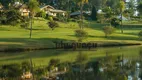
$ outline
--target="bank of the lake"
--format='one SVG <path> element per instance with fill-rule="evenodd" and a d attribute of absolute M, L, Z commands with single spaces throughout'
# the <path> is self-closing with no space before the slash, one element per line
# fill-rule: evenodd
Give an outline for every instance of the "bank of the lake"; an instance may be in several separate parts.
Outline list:
<path fill-rule="evenodd" d="M 64 43 L 71 44 L 77 43 L 78 42 L 70 41 L 64 41 L 66 42 L 62 41 L 60 42 L 60 41 L 57 42 L 51 41 L 48 40 L 48 41 L 41 43 L 40 41 L 40 44 L 36 44 L 35 42 L 35 44 L 31 44 L 31 45 L 27 43 L 24 44 L 28 44 L 28 46 L 24 46 L 23 44 L 16 46 L 15 47 L 14 43 L 9 44 L 5 45 L 1 43 L 0 50 L 0 52 L 22 52 L 27 51 L 40 50 L 44 50 L 55 49 L 53 50 L 58 49 L 73 49 L 74 46 L 73 45 L 69 48 L 66 48 L 66 45 L 65 47 L 63 43 L 63 47 L 58 48 L 57 45 L 58 42 L 59 44 L 62 42 Z M 93 48 L 102 47 L 107 47 L 122 46 L 132 46 L 141 45 L 142 43 L 140 42 L 125 41 L 92 41 L 88 42 L 81 42 L 86 44 L 86 46 L 82 47 L 88 49 L 89 47 L 89 49 Z M 89 44 L 95 44 L 95 46 L 90 46 L 90 48 L 87 44 L 91 43 Z M 37 43 L 39 43 L 38 41 Z"/>

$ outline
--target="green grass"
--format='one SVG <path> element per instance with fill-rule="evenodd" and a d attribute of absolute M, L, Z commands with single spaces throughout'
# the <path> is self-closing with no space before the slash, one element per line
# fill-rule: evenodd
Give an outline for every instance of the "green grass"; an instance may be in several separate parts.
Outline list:
<path fill-rule="evenodd" d="M 77 40 L 77 39 L 74 35 L 74 31 L 79 28 L 78 24 L 74 22 L 64 23 L 58 22 L 60 26 L 61 27 L 54 29 L 56 30 L 52 30 L 48 27 L 47 22 L 46 20 L 35 20 L 34 23 L 33 28 L 32 39 L 29 39 L 29 31 L 30 30 L 21 28 L 18 26 L 6 26 L 4 25 L 0 26 L 0 44 L 1 49 L 8 48 L 26 47 L 49 47 L 51 48 L 55 46 L 53 43 L 53 41 L 57 41 L 61 40 L 65 41 L 72 40 Z M 124 34 L 122 34 L 121 35 L 120 30 L 117 29 L 115 33 L 111 35 L 107 38 L 104 37 L 104 32 L 103 34 L 102 27 L 109 24 L 101 24 L 93 22 L 88 22 L 87 25 L 88 26 L 84 28 L 89 34 L 89 35 L 88 39 L 84 40 L 86 42 L 93 41 L 114 42 L 122 42 L 123 39 L 123 41 L 132 42 L 140 42 L 140 43 L 142 42 L 138 40 L 138 36 L 137 35 L 140 30 L 138 29 L 124 29 Z"/>

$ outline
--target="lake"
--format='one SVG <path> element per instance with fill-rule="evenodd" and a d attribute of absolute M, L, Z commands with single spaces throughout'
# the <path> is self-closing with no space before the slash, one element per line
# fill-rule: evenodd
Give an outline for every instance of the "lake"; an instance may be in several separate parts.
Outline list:
<path fill-rule="evenodd" d="M 90 49 L 92 50 L 84 49 L 77 49 L 76 51 L 70 50 L 43 50 L 39 51 L 41 50 L 27 52 L 23 52 L 7 53 L 1 52 L 0 55 L 0 62 L 1 66 L 3 64 L 15 63 L 19 63 L 23 61 L 26 61 L 32 59 L 33 62 L 35 66 L 49 65 L 48 64 L 49 60 L 54 58 L 55 59 L 60 59 L 62 62 L 67 61 L 74 61 L 77 55 L 81 52 L 83 54 L 87 54 L 89 58 L 89 60 L 94 60 L 98 58 L 104 57 L 107 55 L 105 54 L 114 56 L 121 55 L 123 54 L 125 58 L 131 59 L 133 60 L 137 59 L 136 60 L 140 58 L 140 50 L 142 50 L 142 46 L 128 46 L 122 47 L 122 46 L 120 47 L 114 47 L 100 48 Z"/>

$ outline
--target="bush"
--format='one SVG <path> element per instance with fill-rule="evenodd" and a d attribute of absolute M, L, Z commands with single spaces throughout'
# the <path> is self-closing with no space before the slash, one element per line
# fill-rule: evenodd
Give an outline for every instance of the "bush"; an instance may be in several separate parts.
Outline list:
<path fill-rule="evenodd" d="M 142 29 L 138 34 L 140 41 L 142 38 Z"/>
<path fill-rule="evenodd" d="M 105 37 L 109 37 L 107 36 L 111 34 L 115 31 L 114 27 L 110 26 L 106 26 L 104 27 L 103 28 L 103 32 L 105 33 Z"/>
<path fill-rule="evenodd" d="M 105 18 L 104 14 L 100 13 L 102 14 L 97 14 L 97 22 L 100 23 L 104 23 L 105 19 Z"/>
<path fill-rule="evenodd" d="M 50 28 L 53 30 L 58 27 L 59 27 L 59 24 L 58 23 L 54 21 L 49 21 L 51 22 L 48 22 L 49 29 Z"/>
<path fill-rule="evenodd" d="M 116 18 L 112 18 L 111 21 L 111 25 L 115 27 L 116 27 L 120 25 L 120 20 Z"/>
<path fill-rule="evenodd" d="M 53 21 L 53 17 L 50 16 L 48 17 L 49 21 Z"/>
<path fill-rule="evenodd" d="M 30 24 L 29 22 L 24 22 L 26 23 L 22 23 L 21 26 L 20 24 L 21 28 L 23 28 L 27 29 Z"/>
<path fill-rule="evenodd" d="M 76 30 L 75 33 L 75 35 L 78 39 L 78 41 L 82 41 L 82 40 L 87 38 L 88 37 L 88 33 L 86 31 L 82 30 Z"/>

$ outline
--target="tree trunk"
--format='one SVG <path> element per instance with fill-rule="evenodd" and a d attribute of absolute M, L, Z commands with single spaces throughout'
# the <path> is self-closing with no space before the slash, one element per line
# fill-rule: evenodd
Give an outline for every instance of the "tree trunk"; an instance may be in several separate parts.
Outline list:
<path fill-rule="evenodd" d="M 32 38 L 32 26 L 33 18 L 31 16 L 31 20 L 30 31 L 30 38 Z"/>
<path fill-rule="evenodd" d="M 81 18 L 80 16 L 81 21 L 80 25 L 80 29 L 83 29 L 83 3 L 81 3 L 80 12 L 81 10 Z"/>
<path fill-rule="evenodd" d="M 123 33 L 123 20 L 122 9 L 121 12 L 121 33 Z"/>

